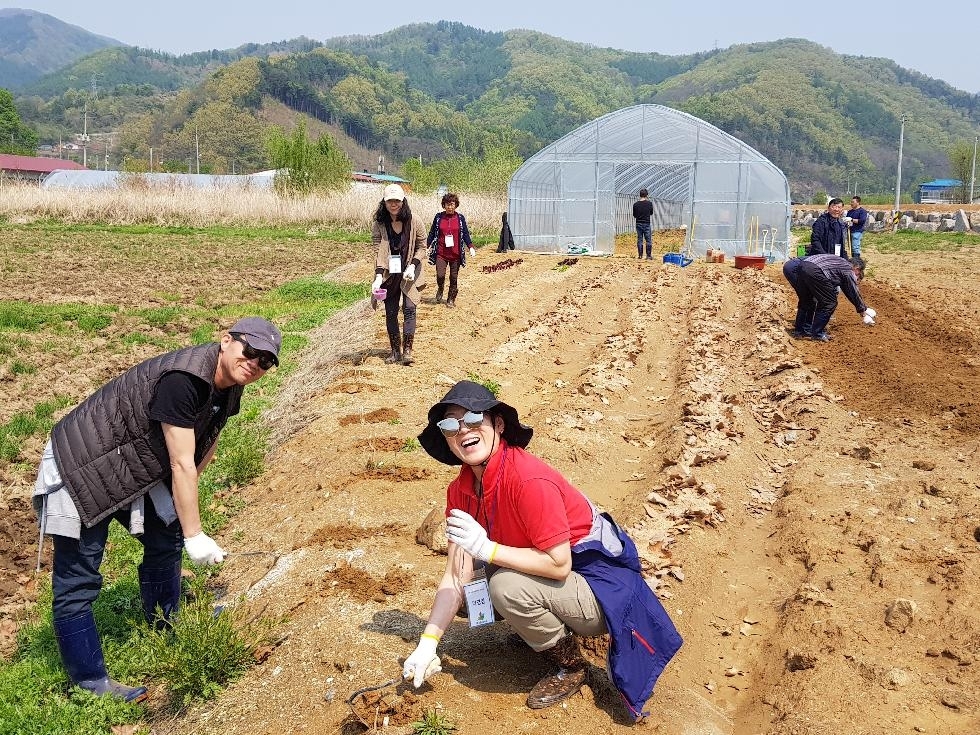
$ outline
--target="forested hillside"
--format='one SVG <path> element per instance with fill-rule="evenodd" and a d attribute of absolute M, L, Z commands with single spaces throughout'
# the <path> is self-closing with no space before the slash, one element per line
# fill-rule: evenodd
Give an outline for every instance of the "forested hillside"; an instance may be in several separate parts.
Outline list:
<path fill-rule="evenodd" d="M 106 47 L 123 45 L 118 41 L 94 34 L 76 26 L 65 23 L 52 16 L 34 11 L 14 8 L 0 8 L 0 86 L 15 90 L 36 80 L 46 74 L 58 70 L 95 51 Z"/>
<path fill-rule="evenodd" d="M 120 155 L 145 159 L 150 147 L 177 161 L 186 160 L 197 136 L 209 171 L 240 170 L 265 166 L 264 133 L 273 101 L 339 132 L 341 146 L 377 150 L 395 169 L 408 158 L 478 154 L 489 147 L 510 146 L 523 158 L 591 119 L 631 104 L 652 102 L 676 107 L 709 121 L 761 151 L 787 172 L 795 196 L 856 186 L 863 192 L 888 191 L 894 184 L 899 128 L 905 115 L 904 181 L 912 188 L 918 181 L 949 174 L 947 151 L 952 144 L 972 138 L 980 121 L 980 99 L 883 59 L 844 56 L 801 38 L 746 45 L 686 56 L 628 52 L 574 43 L 533 31 L 488 32 L 451 22 L 409 25 L 378 36 L 335 38 L 321 43 L 307 39 L 175 57 L 133 48 L 105 49 L 38 82 L 16 100 L 22 116 L 49 140 L 79 129 L 83 108 L 95 128 L 120 131 Z M 99 95 L 91 94 L 91 79 L 99 80 Z"/>

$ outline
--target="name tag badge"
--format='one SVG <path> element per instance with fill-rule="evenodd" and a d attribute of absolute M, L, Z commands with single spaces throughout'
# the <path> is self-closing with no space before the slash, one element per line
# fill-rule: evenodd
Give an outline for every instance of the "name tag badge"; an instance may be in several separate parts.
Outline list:
<path fill-rule="evenodd" d="M 495 623 L 492 604 L 490 603 L 488 582 L 486 578 L 481 578 L 464 585 L 464 593 L 467 605 L 470 628 Z"/>
<path fill-rule="evenodd" d="M 445 247 L 448 249 L 452 249 L 454 246 L 454 239 L 452 235 L 445 235 Z"/>
<path fill-rule="evenodd" d="M 837 257 L 841 255 L 841 245 L 837 243 L 834 247 L 834 253 Z"/>
<path fill-rule="evenodd" d="M 402 274 L 401 255 L 390 255 L 389 260 L 389 267 L 388 269 L 390 274 Z"/>

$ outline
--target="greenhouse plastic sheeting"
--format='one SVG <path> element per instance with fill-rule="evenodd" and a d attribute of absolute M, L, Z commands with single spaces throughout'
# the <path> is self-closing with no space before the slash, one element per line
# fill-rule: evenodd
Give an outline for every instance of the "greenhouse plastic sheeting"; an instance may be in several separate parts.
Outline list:
<path fill-rule="evenodd" d="M 508 220 L 518 249 L 533 252 L 612 255 L 617 234 L 636 232 L 631 206 L 645 187 L 654 205 L 653 229 L 686 229 L 684 250 L 691 256 L 703 256 L 707 249 L 720 250 L 731 256 L 754 252 L 778 261 L 787 258 L 791 210 L 788 181 L 783 173 L 756 150 L 708 123 L 686 113 L 659 105 L 637 105 L 608 114 L 576 129 L 532 156 L 515 173 L 508 186 Z"/>

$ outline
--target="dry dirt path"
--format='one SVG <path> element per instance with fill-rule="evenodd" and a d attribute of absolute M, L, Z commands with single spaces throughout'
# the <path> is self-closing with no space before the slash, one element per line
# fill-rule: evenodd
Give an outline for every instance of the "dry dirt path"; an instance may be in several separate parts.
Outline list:
<path fill-rule="evenodd" d="M 482 252 L 463 273 L 457 309 L 422 304 L 414 367 L 384 365 L 384 318 L 361 304 L 318 330 L 306 360 L 320 375 L 302 374 L 280 416 L 306 416 L 309 422 L 279 446 L 260 481 L 245 490 L 248 505 L 223 535 L 226 549 L 276 551 L 279 557 L 231 557 L 218 578 L 229 602 L 289 616 L 274 654 L 215 701 L 175 721 L 155 721 L 159 733 L 360 732 L 343 700 L 356 689 L 395 678 L 423 625 L 444 557 L 415 542 L 416 531 L 431 510 L 443 508 L 445 486 L 456 473 L 405 445 L 422 428 L 427 407 L 468 374 L 500 383 L 502 394 L 536 430 L 531 447 L 631 530 L 647 570 L 686 641 L 652 696 L 646 731 L 690 735 L 782 733 L 976 732 L 980 666 L 978 503 L 978 329 L 948 292 L 939 300 L 919 284 L 913 298 L 897 298 L 886 264 L 865 295 L 882 314 L 880 329 L 861 331 L 851 309 L 842 304 L 830 345 L 792 342 L 784 332 L 791 306 L 777 268 L 761 273 L 702 263 L 683 269 L 624 258 L 582 259 L 565 268 L 548 256 L 527 256 L 512 268 L 480 272 L 505 257 Z M 546 670 L 527 650 L 509 647 L 504 624 L 469 632 L 462 621 L 447 632 L 441 650 L 444 671 L 405 705 L 388 732 L 405 732 L 404 722 L 425 708 L 440 707 L 463 732 L 603 734 L 632 728 L 600 671 L 564 706 L 533 712 L 523 706 L 527 691 Z M 939 365 L 961 396 L 922 395 L 927 382 L 913 375 Z M 875 371 L 890 359 L 905 360 L 905 371 Z M 920 394 L 903 401 L 903 375 Z M 365 277 L 367 263 L 344 271 L 345 277 Z"/>

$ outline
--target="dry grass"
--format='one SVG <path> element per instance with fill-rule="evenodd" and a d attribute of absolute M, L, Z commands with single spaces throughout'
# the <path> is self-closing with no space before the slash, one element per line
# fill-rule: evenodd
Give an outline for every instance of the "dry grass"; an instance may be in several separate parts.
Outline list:
<path fill-rule="evenodd" d="M 148 186 L 144 184 L 89 190 L 43 189 L 33 185 L 5 185 L 0 192 L 0 217 L 17 224 L 51 219 L 73 224 L 92 224 L 182 226 L 199 228 L 216 226 L 321 227 L 357 231 L 368 229 L 381 195 L 381 186 L 353 188 L 343 193 L 302 197 L 281 197 L 270 189 L 200 189 L 177 186 Z M 507 209 L 504 195 L 460 194 L 460 210 L 466 217 L 471 230 L 499 231 L 501 213 Z M 420 195 L 408 194 L 408 200 L 415 214 L 428 224 L 441 207 L 436 194 Z"/>

